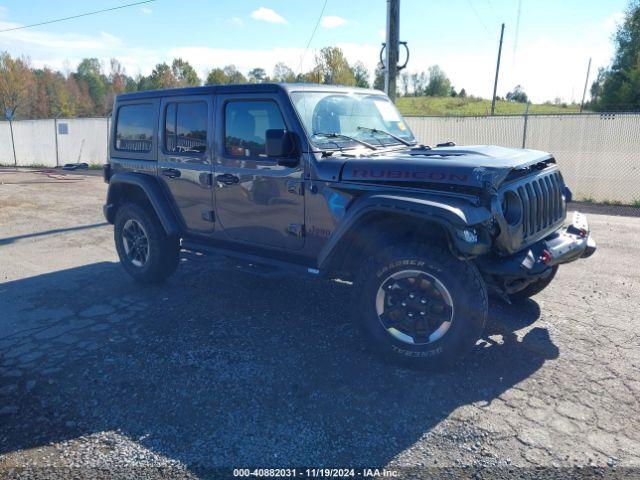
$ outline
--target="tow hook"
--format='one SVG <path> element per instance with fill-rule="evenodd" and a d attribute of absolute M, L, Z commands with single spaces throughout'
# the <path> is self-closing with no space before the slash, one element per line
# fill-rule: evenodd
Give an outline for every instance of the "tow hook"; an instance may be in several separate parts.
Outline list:
<path fill-rule="evenodd" d="M 553 259 L 553 255 L 552 254 L 549 250 L 545 249 L 544 250 L 540 258 L 540 261 L 546 265 L 549 265 Z"/>

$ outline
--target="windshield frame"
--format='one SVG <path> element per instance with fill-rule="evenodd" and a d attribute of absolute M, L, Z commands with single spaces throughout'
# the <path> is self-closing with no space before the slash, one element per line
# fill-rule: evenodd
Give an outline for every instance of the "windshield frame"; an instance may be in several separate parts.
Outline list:
<path fill-rule="evenodd" d="M 342 145 L 333 138 L 329 141 L 321 142 L 309 131 L 305 118 L 307 112 L 303 111 L 307 94 L 323 96 L 314 106 L 325 98 L 338 95 L 348 97 L 360 96 L 365 97 L 372 97 L 376 100 L 381 100 L 390 105 L 398 119 L 398 123 L 402 125 L 404 129 L 408 134 L 406 141 L 415 146 L 418 142 L 406 121 L 393 102 L 382 92 L 374 90 L 343 89 L 339 88 L 333 89 L 316 88 L 312 86 L 308 89 L 303 87 L 288 92 L 293 109 L 298 117 L 302 128 L 312 149 L 319 152 L 361 149 L 366 147 L 353 140 L 346 140 Z M 357 139 L 370 143 L 379 150 L 384 149 L 401 147 L 406 148 L 407 146 L 396 139 L 386 135 L 381 130 L 387 130 L 386 124 L 384 129 L 362 125 L 380 131 L 366 137 Z M 332 133 L 349 135 L 349 132 L 317 132 L 323 134 Z M 396 136 L 398 132 L 393 132 Z"/>

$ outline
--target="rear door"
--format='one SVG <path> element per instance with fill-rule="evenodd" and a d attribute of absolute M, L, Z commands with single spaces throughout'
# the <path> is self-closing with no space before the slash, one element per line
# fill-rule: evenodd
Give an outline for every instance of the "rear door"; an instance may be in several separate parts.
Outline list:
<path fill-rule="evenodd" d="M 265 156 L 265 132 L 269 129 L 289 129 L 278 97 L 267 95 L 228 94 L 217 96 L 216 117 L 218 126 L 214 179 L 214 188 L 217 219 L 227 235 L 233 239 L 261 246 L 285 249 L 301 249 L 304 244 L 304 219 L 303 162 L 301 157 L 295 167 L 279 165 L 277 159 Z"/>
<path fill-rule="evenodd" d="M 202 95 L 179 97 L 165 97 L 161 103 L 160 128 L 160 139 L 158 151 L 158 175 L 174 202 L 175 207 L 187 231 L 192 234 L 209 235 L 214 229 L 212 182 L 212 158 L 213 104 L 211 96 Z"/>

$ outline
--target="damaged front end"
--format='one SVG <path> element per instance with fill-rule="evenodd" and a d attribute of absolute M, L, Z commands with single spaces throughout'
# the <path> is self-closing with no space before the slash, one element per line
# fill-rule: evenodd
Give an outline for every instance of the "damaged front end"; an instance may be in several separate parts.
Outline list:
<path fill-rule="evenodd" d="M 589 258 L 596 250 L 596 244 L 590 233 L 586 217 L 578 212 L 574 212 L 572 223 L 555 231 L 543 239 L 532 244 L 527 248 L 509 256 L 502 256 L 497 253 L 492 253 L 477 257 L 475 262 L 485 278 L 490 289 L 497 293 L 508 295 L 519 291 L 531 284 L 550 275 L 554 266 L 572 262 L 581 258 Z"/>

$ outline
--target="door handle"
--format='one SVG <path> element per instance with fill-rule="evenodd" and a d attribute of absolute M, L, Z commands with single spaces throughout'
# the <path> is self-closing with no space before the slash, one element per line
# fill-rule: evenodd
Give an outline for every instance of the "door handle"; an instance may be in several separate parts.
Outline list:
<path fill-rule="evenodd" d="M 231 185 L 239 183 L 239 177 L 236 176 L 232 174 L 221 174 L 216 176 L 216 181 L 225 185 Z"/>
<path fill-rule="evenodd" d="M 177 169 L 171 168 L 162 168 L 160 173 L 164 176 L 171 178 L 177 178 L 181 176 L 181 171 Z"/>

